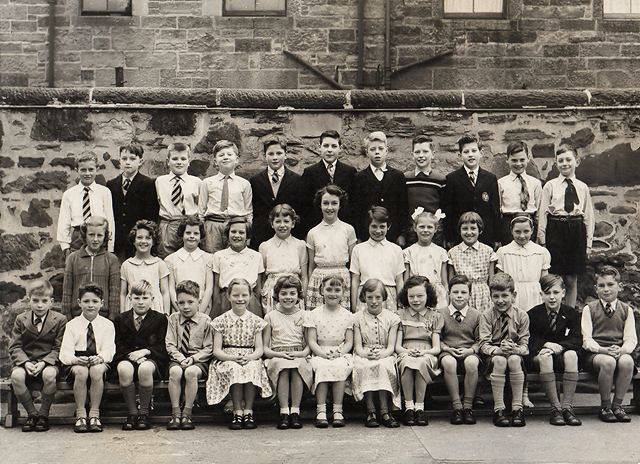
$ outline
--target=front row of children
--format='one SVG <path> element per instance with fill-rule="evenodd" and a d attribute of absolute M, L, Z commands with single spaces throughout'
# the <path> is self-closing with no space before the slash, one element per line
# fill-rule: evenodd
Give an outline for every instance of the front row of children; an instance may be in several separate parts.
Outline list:
<path fill-rule="evenodd" d="M 48 414 L 55 394 L 57 377 L 73 381 L 76 404 L 75 432 L 102 432 L 99 411 L 105 377 L 113 365 L 129 412 L 123 430 L 150 429 L 149 409 L 154 383 L 168 371 L 172 416 L 167 429 L 194 429 L 191 413 L 200 380 L 207 378 L 207 403 L 216 405 L 230 395 L 234 407 L 231 429 L 256 428 L 252 407 L 257 394 L 267 399 L 276 392 L 280 406 L 279 429 L 301 428 L 300 405 L 305 384 L 317 398 L 316 427 L 328 427 L 327 399 L 330 388 L 333 402 L 331 421 L 334 427 L 345 426 L 342 404 L 345 391 L 366 402 L 366 427 L 399 427 L 390 408 L 400 408 L 402 389 L 405 425 L 428 425 L 423 405 L 427 387 L 442 370 L 453 403 L 452 424 L 476 424 L 472 406 L 479 375 L 490 378 L 494 401 L 493 423 L 497 426 L 524 426 L 522 395 L 526 369 L 539 370 L 542 385 L 551 405 L 550 423 L 554 425 L 582 425 L 571 408 L 578 378 L 578 349 L 585 368 L 597 375 L 601 397 L 600 419 L 605 422 L 627 422 L 631 419 L 621 406 L 635 369 L 631 354 L 637 343 L 633 309 L 617 299 L 620 277 L 617 269 L 606 265 L 596 273 L 597 300 L 587 305 L 581 314 L 561 303 L 566 291 L 561 277 L 550 274 L 540 279 L 543 303 L 526 312 L 514 307 L 516 292 L 512 277 L 500 272 L 489 281 L 492 310 L 481 313 L 469 306 L 471 285 L 468 278 L 458 274 L 450 280 L 450 306 L 436 310 L 437 293 L 426 277 L 411 276 L 398 296 L 403 308 L 396 313 L 383 308 L 389 291 L 381 281 L 369 278 L 363 285 L 358 298 L 367 307 L 354 315 L 339 304 L 348 288 L 340 275 L 324 277 L 319 288 L 325 303 L 308 313 L 299 307 L 303 284 L 296 275 L 281 276 L 274 285 L 275 310 L 262 319 L 249 311 L 252 289 L 245 279 L 233 279 L 227 289 L 231 309 L 213 320 L 199 311 L 200 289 L 197 283 L 185 280 L 176 286 L 177 312 L 167 317 L 153 310 L 154 291 L 144 279 L 130 288 L 131 310 L 118 315 L 114 324 L 98 313 L 105 302 L 102 287 L 90 281 L 79 286 L 78 303 L 82 313 L 66 324 L 66 317 L 52 310 L 53 290 L 49 282 L 36 281 L 29 291 L 31 309 L 17 317 L 9 350 L 13 365 L 11 377 L 14 392 L 28 413 L 23 431 L 48 431 Z M 29 389 L 34 379 L 42 382 L 42 407 L 36 411 Z M 511 418 L 507 417 L 504 393 L 507 377 L 512 391 Z M 555 371 L 562 373 L 563 399 L 558 398 Z M 464 394 L 461 398 L 457 375 L 464 373 Z M 139 406 L 136 402 L 135 379 L 138 383 Z M 183 378 L 185 399 L 180 409 Z M 89 413 L 85 409 L 88 383 Z M 611 401 L 611 389 L 615 382 L 615 396 Z"/>

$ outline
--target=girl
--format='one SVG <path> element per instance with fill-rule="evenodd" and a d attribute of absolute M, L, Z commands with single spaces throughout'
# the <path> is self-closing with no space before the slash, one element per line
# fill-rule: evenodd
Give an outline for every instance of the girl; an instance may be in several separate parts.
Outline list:
<path fill-rule="evenodd" d="M 438 222 L 444 214 L 436 212 L 437 216 L 430 212 L 426 212 L 420 207 L 415 210 L 412 216 L 413 221 L 413 229 L 417 236 L 418 242 L 403 250 L 405 269 L 405 280 L 414 275 L 420 275 L 427 277 L 436 290 L 438 300 L 437 309 L 446 308 L 448 304 L 447 264 L 449 263 L 449 257 L 446 250 L 431 242 L 438 228 Z"/>
<path fill-rule="evenodd" d="M 233 430 L 246 429 L 253 429 L 257 428 L 253 415 L 253 405 L 258 387 L 263 398 L 272 397 L 272 390 L 261 358 L 263 354 L 263 341 L 262 332 L 267 324 L 264 320 L 248 311 L 248 305 L 252 295 L 251 285 L 246 279 L 234 278 L 228 284 L 228 298 L 232 308 L 211 322 L 214 332 L 214 347 L 213 354 L 215 359 L 210 365 L 206 388 L 208 404 L 218 404 L 226 397 L 230 389 L 233 405 L 233 419 L 229 428 Z M 243 399 L 245 403 L 245 410 L 241 409 Z"/>
<path fill-rule="evenodd" d="M 291 236 L 291 229 L 298 223 L 299 219 L 292 207 L 287 204 L 281 204 L 274 207 L 270 213 L 269 218 L 270 223 L 275 232 L 275 236 L 259 245 L 259 249 L 264 261 L 266 281 L 262 284 L 262 305 L 266 315 L 275 307 L 274 298 L 277 294 L 273 292 L 275 283 L 282 275 L 295 274 L 301 279 L 302 288 L 307 289 L 307 254 L 305 242 Z M 302 290 L 299 296 L 304 299 Z"/>
<path fill-rule="evenodd" d="M 393 244 L 386 240 L 386 234 L 390 227 L 388 211 L 384 207 L 374 206 L 369 211 L 367 215 L 367 225 L 369 232 L 369 241 L 355 245 L 353 250 L 350 269 L 351 275 L 351 309 L 353 313 L 367 307 L 363 301 L 358 302 L 358 295 L 361 290 L 361 284 L 372 278 L 376 278 L 382 281 L 387 290 L 388 298 L 386 308 L 395 312 L 397 308 L 397 292 L 403 285 L 404 261 L 401 248 L 397 245 Z"/>
<path fill-rule="evenodd" d="M 177 236 L 181 237 L 183 245 L 180 249 L 165 258 L 165 262 L 170 272 L 169 277 L 169 287 L 171 299 L 174 308 L 177 308 L 177 297 L 175 289 L 177 284 L 185 280 L 189 280 L 198 283 L 200 290 L 200 302 L 199 311 L 209 315 L 213 290 L 213 255 L 200 249 L 199 245 L 204 237 L 205 231 L 204 223 L 195 217 L 188 217 L 178 226 Z"/>
<path fill-rule="evenodd" d="M 353 346 L 352 314 L 340 305 L 346 290 L 346 283 L 340 275 L 329 275 L 324 277 L 320 285 L 319 293 L 324 297 L 325 303 L 307 314 L 304 325 L 307 329 L 307 340 L 313 356 L 311 362 L 315 376 L 312 391 L 317 396 L 317 414 L 315 424 L 319 429 L 328 427 L 326 404 L 329 384 L 332 384 L 333 409 L 333 427 L 344 427 L 345 423 L 342 406 L 347 380 L 352 371 L 352 362 L 350 353 Z"/>
<path fill-rule="evenodd" d="M 384 426 L 391 428 L 399 427 L 398 423 L 389 412 L 389 395 L 397 409 L 401 407 L 400 389 L 395 362 L 395 346 L 400 319 L 398 315 L 384 308 L 384 302 L 387 297 L 387 289 L 381 281 L 376 279 L 370 279 L 365 282 L 358 298 L 366 304 L 366 309 L 357 313 L 353 319 L 354 341 L 354 348 L 355 352 L 352 377 L 353 391 L 355 399 L 360 401 L 365 397 L 367 412 L 365 427 L 378 427 L 380 420 Z M 377 391 L 380 403 L 380 416 L 376 415 L 374 396 Z"/>
<path fill-rule="evenodd" d="M 132 242 L 136 250 L 135 256 L 126 260 L 121 267 L 120 311 L 124 312 L 132 308 L 129 292 L 130 287 L 141 280 L 147 280 L 153 287 L 153 309 L 158 312 L 166 314 L 171 314 L 171 303 L 169 287 L 169 270 L 164 261 L 154 255 L 158 238 L 158 229 L 156 223 L 148 220 L 138 220 L 128 235 Z"/>
<path fill-rule="evenodd" d="M 104 299 L 105 303 L 100 311 L 100 315 L 113 320 L 120 311 L 120 264 L 116 256 L 105 249 L 110 237 L 107 219 L 103 217 L 93 216 L 84 222 L 80 229 L 80 234 L 84 242 L 85 246 L 67 256 L 63 284 L 62 312 L 70 320 L 82 313 L 78 305 L 78 289 L 84 282 L 95 282 L 104 289 Z"/>
<path fill-rule="evenodd" d="M 527 215 L 518 215 L 511 220 L 510 228 L 513 239 L 509 244 L 498 249 L 497 253 L 497 268 L 513 277 L 515 283 L 516 295 L 515 306 L 519 309 L 526 311 L 542 302 L 540 282 L 540 278 L 547 274 L 550 266 L 551 257 L 547 249 L 531 241 L 533 226 L 532 219 Z"/>
<path fill-rule="evenodd" d="M 338 275 L 350 286 L 349 271 L 346 266 L 349 261 L 353 248 L 357 240 L 354 228 L 338 219 L 338 211 L 346 202 L 346 193 L 340 188 L 331 183 L 316 192 L 314 203 L 321 210 L 323 217 L 322 222 L 310 230 L 307 236 L 308 259 L 309 267 L 308 289 L 306 293 L 306 309 L 311 310 L 322 304 L 323 300 L 320 290 L 321 283 L 326 276 Z M 346 291 L 344 306 L 350 307 L 349 293 Z"/>
<path fill-rule="evenodd" d="M 229 301 L 227 288 L 230 282 L 236 278 L 245 279 L 250 283 L 252 290 L 248 304 L 248 310 L 261 318 L 263 314 L 260 301 L 262 274 L 264 270 L 262 255 L 258 252 L 247 248 L 247 242 L 251 237 L 252 227 L 245 217 L 237 216 L 231 218 L 225 226 L 223 232 L 229 246 L 213 254 L 213 262 L 214 284 L 212 318 L 216 317 L 230 309 L 231 305 Z"/>
<path fill-rule="evenodd" d="M 313 372 L 311 365 L 306 358 L 311 352 L 305 340 L 303 324 L 305 315 L 305 311 L 300 308 L 298 304 L 302 294 L 302 283 L 298 277 L 294 275 L 279 276 L 274 286 L 273 293 L 274 302 L 279 303 L 276 309 L 266 315 L 265 320 L 268 325 L 264 333 L 265 364 L 271 384 L 276 388 L 280 407 L 280 420 L 277 429 L 302 428 L 302 424 L 300 420 L 300 406 L 304 384 L 311 389 Z M 291 396 L 291 409 L 288 405 Z"/>
<path fill-rule="evenodd" d="M 437 302 L 437 298 L 435 290 L 426 277 L 420 276 L 412 276 L 406 282 L 400 296 L 400 302 L 405 307 L 398 312 L 401 322 L 396 343 L 396 351 L 399 355 L 398 361 L 405 403 L 405 425 L 427 426 L 428 422 L 424 409 L 424 400 L 427 387 L 440 372 L 438 366 L 437 357 L 440 352 L 440 336 L 444 323 L 443 315 L 434 309 Z"/>
<path fill-rule="evenodd" d="M 457 245 L 449 250 L 449 279 L 458 274 L 466 275 L 472 283 L 471 297 L 469 304 L 475 309 L 481 312 L 488 310 L 491 306 L 491 301 L 488 280 L 494 275 L 496 256 L 492 248 L 478 241 L 479 236 L 484 228 L 484 223 L 481 217 L 475 212 L 467 212 L 462 214 L 458 222 L 458 226 L 463 242 Z"/>

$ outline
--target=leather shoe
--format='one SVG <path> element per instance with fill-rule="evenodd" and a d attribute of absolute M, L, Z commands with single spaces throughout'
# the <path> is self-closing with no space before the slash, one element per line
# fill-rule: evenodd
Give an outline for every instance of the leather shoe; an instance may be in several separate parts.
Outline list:
<path fill-rule="evenodd" d="M 181 422 L 180 425 L 181 430 L 191 430 L 195 429 L 195 424 L 192 419 L 191 416 L 185 416 L 181 418 Z"/>
<path fill-rule="evenodd" d="M 500 427 L 510 427 L 511 423 L 505 414 L 505 410 L 504 409 L 500 409 L 493 412 L 493 422 L 495 426 Z"/>
<path fill-rule="evenodd" d="M 414 426 L 415 424 L 415 410 L 413 409 L 408 409 L 405 411 L 404 418 L 404 425 L 407 426 Z"/>
<path fill-rule="evenodd" d="M 465 421 L 463 415 L 463 410 L 461 409 L 454 409 L 451 416 L 450 423 L 453 425 L 461 425 L 465 423 Z"/>
<path fill-rule="evenodd" d="M 385 413 L 381 415 L 381 421 L 384 426 L 388 428 L 395 428 L 399 427 L 399 423 L 395 420 L 394 416 L 389 413 Z"/>
<path fill-rule="evenodd" d="M 325 413 L 325 418 L 318 418 L 318 416 L 316 416 L 315 423 L 315 427 L 320 428 L 327 428 L 329 425 L 329 423 L 327 419 L 326 420 L 326 415 Z"/>
<path fill-rule="evenodd" d="M 463 416 L 465 424 L 472 425 L 476 424 L 476 419 L 472 409 L 466 408 L 461 412 L 463 412 Z"/>
<path fill-rule="evenodd" d="M 598 413 L 598 417 L 601 421 L 609 423 L 617 422 L 618 420 L 611 409 L 612 408 L 601 408 L 600 412 Z"/>
<path fill-rule="evenodd" d="M 343 414 L 339 412 L 334 412 L 333 416 L 332 427 L 335 428 L 341 428 L 345 426 L 345 419 Z"/>
<path fill-rule="evenodd" d="M 38 416 L 38 419 L 35 426 L 35 431 L 38 432 L 48 431 L 50 427 L 49 424 L 49 418 L 45 416 Z"/>
<path fill-rule="evenodd" d="M 122 430 L 126 431 L 130 431 L 135 430 L 138 428 L 138 416 L 135 414 L 128 414 L 127 418 L 125 422 L 122 426 Z"/>
<path fill-rule="evenodd" d="M 280 417 L 280 421 L 277 425 L 277 429 L 283 430 L 288 429 L 291 427 L 290 419 L 290 415 L 288 414 L 281 414 Z"/>
<path fill-rule="evenodd" d="M 74 432 L 77 433 L 85 433 L 89 432 L 89 430 L 86 417 L 81 417 L 76 420 L 74 427 Z"/>
<path fill-rule="evenodd" d="M 370 428 L 375 428 L 380 426 L 379 422 L 377 418 L 377 414 L 374 412 L 370 412 L 369 414 L 368 412 L 365 422 L 365 427 Z"/>
<path fill-rule="evenodd" d="M 88 431 L 92 433 L 98 433 L 103 431 L 103 427 L 99 418 L 97 417 L 90 417 L 89 420 Z"/>
<path fill-rule="evenodd" d="M 30 432 L 35 431 L 36 424 L 38 420 L 38 416 L 36 415 L 29 415 L 22 427 L 22 431 L 25 432 Z"/>
<path fill-rule="evenodd" d="M 615 416 L 618 422 L 631 422 L 631 418 L 625 411 L 622 407 L 618 407 L 618 408 L 613 409 L 613 413 Z"/>
<path fill-rule="evenodd" d="M 521 409 L 517 409 L 512 412 L 512 417 L 511 426 L 514 427 L 523 427 L 527 424 L 526 423 L 523 416 L 523 410 Z"/>
<path fill-rule="evenodd" d="M 241 430 L 242 428 L 242 416 L 238 414 L 234 415 L 233 419 L 229 427 L 229 429 L 234 430 Z"/>
<path fill-rule="evenodd" d="M 485 403 L 482 397 L 478 396 L 477 396 L 473 398 L 472 406 L 476 409 L 481 409 L 485 407 Z"/>
<path fill-rule="evenodd" d="M 172 418 L 169 422 L 166 427 L 167 430 L 179 430 L 180 428 L 180 418 L 178 417 L 172 417 Z"/>
<path fill-rule="evenodd" d="M 141 414 L 143 415 L 138 416 L 138 424 L 137 429 L 140 430 L 147 430 L 151 429 L 151 424 L 149 419 L 149 415 L 145 414 Z"/>
<path fill-rule="evenodd" d="M 562 426 L 566 425 L 563 415 L 561 411 L 555 408 L 554 407 L 551 411 L 549 421 L 551 425 L 558 426 Z"/>
<path fill-rule="evenodd" d="M 416 410 L 415 415 L 415 425 L 418 426 L 427 426 L 428 424 L 428 419 L 424 410 Z"/>
<path fill-rule="evenodd" d="M 256 429 L 257 425 L 253 417 L 253 414 L 247 414 L 243 416 L 243 421 L 242 426 L 243 424 L 243 429 Z"/>
<path fill-rule="evenodd" d="M 582 423 L 576 416 L 571 408 L 567 409 L 563 409 L 562 413 L 566 424 L 570 426 L 578 426 L 582 425 Z"/>
<path fill-rule="evenodd" d="M 300 415 L 297 413 L 292 413 L 290 417 L 291 427 L 293 429 L 300 429 L 304 426 L 303 425 L 300 419 Z"/>

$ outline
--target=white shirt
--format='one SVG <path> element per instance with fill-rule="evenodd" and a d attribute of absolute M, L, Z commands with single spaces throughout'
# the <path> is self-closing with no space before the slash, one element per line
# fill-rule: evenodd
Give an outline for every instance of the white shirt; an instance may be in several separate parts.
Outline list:
<path fill-rule="evenodd" d="M 451 303 L 448 307 L 449 312 L 452 317 L 454 316 L 455 312 L 460 312 L 463 322 L 466 317 L 469 306 L 467 304 L 464 308 L 457 310 Z"/>
<path fill-rule="evenodd" d="M 477 167 L 473 170 L 471 170 L 465 166 L 464 167 L 464 168 L 467 174 L 467 176 L 471 177 L 470 174 L 473 173 L 475 183 L 477 183 L 478 179 L 479 169 L 479 167 Z"/>
<path fill-rule="evenodd" d="M 433 169 L 423 170 L 422 170 L 416 167 L 415 170 L 415 175 L 417 178 L 418 174 L 422 173 L 428 177 L 428 175 L 429 177 Z"/>
<path fill-rule="evenodd" d="M 520 201 L 520 196 L 522 189 L 522 183 L 515 173 L 511 172 L 498 180 L 498 185 L 500 198 L 501 212 L 508 214 L 523 212 Z M 542 194 L 542 186 L 540 180 L 525 173 L 521 174 L 529 194 L 529 201 L 525 213 L 533 213 L 537 212 L 540 202 Z"/>
<path fill-rule="evenodd" d="M 269 180 L 270 183 L 275 197 L 276 196 L 277 196 L 278 191 L 285 173 L 285 169 L 283 165 L 281 168 L 276 171 L 270 168 L 267 168 Z M 278 176 L 278 182 L 276 183 L 273 182 L 273 176 L 274 172 L 277 172 Z"/>
<path fill-rule="evenodd" d="M 57 235 L 57 239 L 60 245 L 63 250 L 70 248 L 73 228 L 81 226 L 84 220 L 83 215 L 83 200 L 85 187 L 81 182 L 75 186 L 70 188 L 63 193 L 58 221 Z M 108 243 L 108 251 L 113 252 L 115 236 L 115 225 L 111 192 L 107 187 L 98 184 L 94 182 L 88 186 L 91 214 L 94 217 L 99 216 L 107 219 L 109 229 L 111 237 Z"/>
<path fill-rule="evenodd" d="M 97 354 L 103 359 L 105 363 L 110 363 L 113 359 L 116 350 L 115 341 L 115 328 L 113 323 L 108 319 L 98 315 L 93 321 L 87 320 L 82 314 L 67 322 L 60 349 L 59 358 L 63 365 L 73 365 L 77 363 L 76 351 L 85 351 L 87 348 L 86 343 L 88 326 L 90 322 L 93 324 L 93 328 Z"/>
<path fill-rule="evenodd" d="M 252 189 L 249 181 L 233 173 L 228 176 L 228 200 L 227 209 L 223 211 L 221 209 L 222 191 L 225 177 L 221 172 L 202 181 L 200 189 L 200 197 L 199 212 L 201 219 L 211 214 L 222 216 L 243 216 L 247 218 L 248 222 L 252 221 L 253 210 L 252 201 Z"/>
<path fill-rule="evenodd" d="M 583 337 L 583 348 L 591 352 L 599 352 L 600 345 L 593 339 L 593 328 L 590 307 L 586 305 L 582 313 L 581 325 Z M 624 324 L 623 339 L 623 344 L 621 348 L 629 355 L 634 350 L 637 344 L 637 336 L 635 328 L 635 320 L 633 312 L 633 308 L 629 306 L 628 314 Z M 614 312 L 617 310 L 617 299 L 610 303 Z M 606 307 L 606 303 L 600 299 L 603 308 Z"/>
<path fill-rule="evenodd" d="M 370 163 L 370 168 L 377 179 L 378 181 L 382 181 L 384 177 L 384 173 L 388 170 L 387 165 L 385 162 L 381 167 L 375 167 L 371 164 Z"/>
<path fill-rule="evenodd" d="M 171 173 L 166 175 L 160 176 L 156 179 L 156 187 L 159 206 L 159 216 L 164 219 L 177 219 L 183 217 L 182 211 L 177 208 L 171 200 L 171 195 L 173 190 L 175 174 Z M 198 212 L 198 203 L 200 186 L 202 182 L 198 177 L 192 176 L 185 173 L 180 176 L 180 184 L 182 189 L 183 199 L 184 214 L 188 216 L 195 216 Z"/>

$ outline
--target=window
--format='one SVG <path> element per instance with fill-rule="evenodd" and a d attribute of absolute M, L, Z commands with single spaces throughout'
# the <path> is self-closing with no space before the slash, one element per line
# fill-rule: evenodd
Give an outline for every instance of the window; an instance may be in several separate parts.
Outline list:
<path fill-rule="evenodd" d="M 505 0 L 444 0 L 444 14 L 448 17 L 474 17 L 497 18 L 501 18 L 505 16 L 506 11 Z M 632 0 L 635 1 L 640 1 L 640 0 Z"/>
<path fill-rule="evenodd" d="M 640 16 L 640 0 L 604 0 L 604 16 Z"/>
<path fill-rule="evenodd" d="M 224 0 L 223 5 L 223 15 L 228 16 L 286 16 L 286 0 Z"/>
<path fill-rule="evenodd" d="M 97 16 L 114 15 L 131 16 L 131 0 L 81 0 L 81 16 Z"/>

